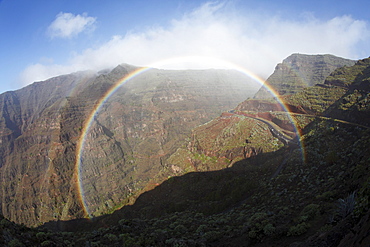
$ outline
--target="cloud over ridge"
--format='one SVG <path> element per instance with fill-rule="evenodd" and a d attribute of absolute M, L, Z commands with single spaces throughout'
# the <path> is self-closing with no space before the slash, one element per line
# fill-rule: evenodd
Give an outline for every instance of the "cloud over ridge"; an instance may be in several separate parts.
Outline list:
<path fill-rule="evenodd" d="M 339 16 L 329 20 L 320 20 L 311 15 L 298 20 L 287 19 L 280 16 L 256 14 L 251 9 L 249 13 L 241 13 L 222 4 L 215 4 L 207 3 L 192 11 L 184 14 L 181 18 L 170 21 L 167 26 L 153 26 L 140 31 L 129 32 L 124 35 L 115 35 L 98 47 L 88 48 L 72 56 L 66 64 L 33 64 L 24 70 L 21 79 L 25 85 L 36 80 L 43 80 L 58 75 L 81 70 L 91 69 L 98 70 L 115 66 L 121 63 L 127 63 L 140 66 L 146 66 L 161 60 L 173 57 L 192 56 L 205 56 L 225 60 L 239 65 L 265 78 L 273 72 L 274 66 L 292 53 L 320 54 L 327 53 L 348 58 L 359 58 L 364 55 L 358 44 L 369 39 L 370 30 L 366 21 L 356 20 L 349 16 Z M 82 16 L 67 16 L 63 13 L 61 19 L 63 24 L 55 24 L 56 27 L 66 27 L 59 29 L 59 37 L 68 37 L 76 34 L 96 21 L 92 17 Z M 82 19 L 85 20 L 78 29 L 69 28 L 69 23 Z"/>
<path fill-rule="evenodd" d="M 85 12 L 81 15 L 75 15 L 71 13 L 66 13 L 60 12 L 56 17 L 56 19 L 49 25 L 48 30 L 48 35 L 52 38 L 71 38 L 76 36 L 80 33 L 86 30 L 90 29 L 90 30 L 94 28 L 94 24 L 97 18 L 93 17 L 89 17 Z"/>

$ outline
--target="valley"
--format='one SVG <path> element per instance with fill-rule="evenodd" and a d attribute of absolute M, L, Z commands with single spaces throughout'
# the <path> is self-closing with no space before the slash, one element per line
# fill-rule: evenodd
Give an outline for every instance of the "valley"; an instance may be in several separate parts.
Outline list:
<path fill-rule="evenodd" d="M 39 82 L 17 91 L 0 95 L 1 117 L 0 174 L 2 179 L 0 194 L 2 218 L 0 224 L 3 237 L 1 245 L 16 239 L 25 245 L 88 246 L 359 246 L 370 241 L 367 233 L 370 229 L 369 193 L 370 87 L 370 59 L 354 61 L 327 55 L 293 54 L 278 65 L 266 83 L 280 94 L 266 97 L 268 90 L 237 72 L 228 70 L 170 71 L 153 69 L 141 74 L 126 82 L 102 103 L 99 111 L 94 111 L 99 100 L 123 77 L 135 71 L 137 67 L 123 64 L 108 72 L 98 75 L 91 72 L 86 72 L 53 78 L 46 82 Z M 36 98 L 34 91 L 44 92 Z M 86 122 L 93 112 L 92 122 Z M 82 153 L 76 155 L 79 144 Z"/>

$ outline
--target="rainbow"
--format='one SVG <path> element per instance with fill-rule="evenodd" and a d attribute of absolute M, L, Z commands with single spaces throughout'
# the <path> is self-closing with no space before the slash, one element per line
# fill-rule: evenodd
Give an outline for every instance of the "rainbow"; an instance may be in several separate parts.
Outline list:
<path fill-rule="evenodd" d="M 162 60 L 147 67 L 142 67 L 137 69 L 126 75 L 116 82 L 97 102 L 85 122 L 81 132 L 81 135 L 77 144 L 75 167 L 77 173 L 78 193 L 83 206 L 84 214 L 89 218 L 93 217 L 90 213 L 84 196 L 84 192 L 82 184 L 81 171 L 83 149 L 87 136 L 87 135 L 95 117 L 100 110 L 103 104 L 115 93 L 117 89 L 128 81 L 141 74 L 149 70 L 156 68 L 160 68 L 167 65 L 173 65 L 177 64 L 183 66 L 194 62 L 202 64 L 206 64 L 212 66 L 216 66 L 223 69 L 233 69 L 242 73 L 261 84 L 263 86 L 275 97 L 288 114 L 290 119 L 294 125 L 295 131 L 300 139 L 300 133 L 297 127 L 297 123 L 296 122 L 289 113 L 289 109 L 286 104 L 282 101 L 278 95 L 278 93 L 261 78 L 252 72 L 238 65 L 220 59 L 205 57 L 191 56 L 189 57 L 180 57 Z M 302 144 L 300 142 L 302 154 L 304 152 Z"/>

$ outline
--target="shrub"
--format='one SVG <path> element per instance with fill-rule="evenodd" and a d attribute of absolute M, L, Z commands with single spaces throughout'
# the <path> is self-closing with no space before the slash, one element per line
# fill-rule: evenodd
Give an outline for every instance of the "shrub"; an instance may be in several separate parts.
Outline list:
<path fill-rule="evenodd" d="M 45 240 L 47 236 L 45 232 L 38 232 L 36 235 L 36 237 L 37 239 L 43 241 L 41 240 Z"/>
<path fill-rule="evenodd" d="M 316 204 L 309 204 L 302 210 L 300 220 L 302 222 L 313 219 L 318 213 L 319 212 L 319 208 L 320 206 Z"/>
<path fill-rule="evenodd" d="M 330 231 L 333 227 L 332 225 L 331 225 L 327 224 L 323 226 L 317 231 L 323 233 Z"/>
<path fill-rule="evenodd" d="M 119 237 L 119 239 L 123 241 L 124 245 L 123 243 L 123 246 L 131 246 L 135 245 L 135 241 L 133 237 L 130 236 L 130 234 L 126 233 L 122 234 L 120 234 Z"/>
<path fill-rule="evenodd" d="M 248 236 L 252 239 L 261 239 L 264 235 L 264 228 L 267 226 L 266 231 L 272 230 L 266 225 L 270 225 L 269 224 L 272 226 L 273 225 L 269 222 L 268 217 L 269 216 L 265 213 L 256 213 L 250 218 L 249 222 L 250 230 L 248 234 Z"/>
<path fill-rule="evenodd" d="M 253 230 L 252 230 L 248 232 L 248 237 L 252 239 L 258 238 L 257 237 L 257 232 Z"/>
<path fill-rule="evenodd" d="M 178 233 L 182 234 L 186 232 L 187 230 L 187 228 L 186 227 L 182 225 L 179 225 L 175 227 L 174 230 L 177 234 Z"/>
<path fill-rule="evenodd" d="M 337 203 L 338 209 L 337 208 L 338 215 L 342 218 L 344 218 L 349 215 L 354 211 L 355 205 L 355 192 L 354 192 L 350 194 L 345 198 L 343 199 L 338 199 L 338 205 Z"/>
<path fill-rule="evenodd" d="M 6 228 L 10 226 L 11 224 L 12 223 L 4 218 L 0 221 L 0 225 L 2 228 Z"/>
<path fill-rule="evenodd" d="M 120 219 L 122 220 L 118 220 L 120 221 L 118 222 L 120 226 L 124 226 L 129 225 L 129 221 L 126 219 Z"/>
<path fill-rule="evenodd" d="M 171 238 L 172 239 L 167 239 L 165 242 L 165 244 L 170 246 L 177 247 L 185 247 L 189 246 L 187 245 L 185 240 L 181 239 Z"/>
<path fill-rule="evenodd" d="M 273 236 L 275 233 L 275 227 L 270 223 L 268 223 L 268 224 L 264 226 L 263 231 L 266 236 Z"/>
<path fill-rule="evenodd" d="M 63 241 L 64 246 L 74 246 L 74 245 L 70 240 L 66 239 Z"/>
<path fill-rule="evenodd" d="M 199 226 L 196 231 L 197 234 L 202 235 L 206 232 L 207 228 L 208 228 L 207 225 L 202 224 L 202 225 Z"/>
<path fill-rule="evenodd" d="M 105 234 L 104 237 L 105 239 L 113 243 L 117 242 L 118 240 L 117 236 L 113 234 L 109 233 L 107 234 Z"/>
<path fill-rule="evenodd" d="M 97 247 L 102 246 L 102 245 L 100 241 L 96 241 L 98 242 L 90 242 L 90 246 L 93 247 Z"/>
<path fill-rule="evenodd" d="M 49 247 L 54 246 L 54 243 L 52 241 L 48 240 L 44 241 L 41 243 L 41 245 L 43 247 Z"/>
<path fill-rule="evenodd" d="M 258 230 L 262 230 L 263 228 L 268 222 L 267 217 L 269 216 L 265 213 L 255 213 L 250 219 L 249 223 L 252 228 L 256 228 Z"/>
<path fill-rule="evenodd" d="M 206 232 L 203 236 L 206 240 L 210 242 L 214 241 L 218 239 L 220 235 L 220 232 L 214 231 L 208 231 L 210 232 Z"/>
<path fill-rule="evenodd" d="M 11 240 L 8 244 L 9 247 L 23 247 L 25 246 L 21 241 L 17 239 L 12 239 L 14 240 Z"/>
<path fill-rule="evenodd" d="M 310 225 L 304 222 L 301 223 L 295 226 L 291 226 L 288 231 L 287 236 L 298 236 L 303 234 L 307 232 L 307 231 L 310 227 Z"/>
<path fill-rule="evenodd" d="M 334 196 L 335 196 L 335 192 L 333 191 L 326 191 L 328 192 L 324 192 L 323 194 L 317 196 L 316 198 L 324 201 L 331 201 Z"/>

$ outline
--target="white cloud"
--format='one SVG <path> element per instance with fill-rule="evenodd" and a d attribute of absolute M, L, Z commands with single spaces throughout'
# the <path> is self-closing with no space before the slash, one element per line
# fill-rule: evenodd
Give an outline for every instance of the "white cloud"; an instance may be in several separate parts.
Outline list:
<path fill-rule="evenodd" d="M 121 63 L 129 63 L 134 65 L 145 66 L 157 61 L 173 57 L 192 56 L 206 56 L 229 61 L 245 68 L 265 78 L 272 73 L 275 65 L 291 54 L 296 52 L 310 54 L 332 54 L 348 58 L 357 58 L 365 52 L 357 46 L 367 38 L 368 42 L 370 32 L 366 22 L 354 19 L 349 16 L 341 16 L 325 21 L 317 19 L 311 15 L 299 20 L 288 20 L 278 16 L 259 15 L 258 13 L 241 13 L 234 9 L 230 10 L 228 6 L 207 3 L 190 13 L 185 14 L 181 19 L 172 20 L 167 27 L 153 27 L 137 32 L 129 32 L 124 36 L 115 36 L 99 47 L 87 49 L 73 56 L 67 64 L 59 65 L 55 64 L 51 65 L 36 64 L 29 67 L 23 72 L 23 81 L 28 84 L 37 78 L 32 76 L 36 74 L 38 79 L 45 79 L 54 75 L 86 69 L 101 69 L 115 66 Z M 65 31 L 65 36 L 71 35 L 73 31 Z"/>
<path fill-rule="evenodd" d="M 81 15 L 75 15 L 71 13 L 64 13 L 62 12 L 57 15 L 55 20 L 52 22 L 48 28 L 48 33 L 51 38 L 61 37 L 59 38 L 71 38 L 86 30 L 93 30 L 96 19 L 95 17 L 90 17 L 85 13 Z"/>
<path fill-rule="evenodd" d="M 20 81 L 22 82 L 22 86 L 24 86 L 33 82 L 46 80 L 46 79 L 59 75 L 66 74 L 70 73 L 74 71 L 73 68 L 65 65 L 45 65 L 38 63 L 37 63 L 27 67 L 22 73 L 20 76 Z"/>

